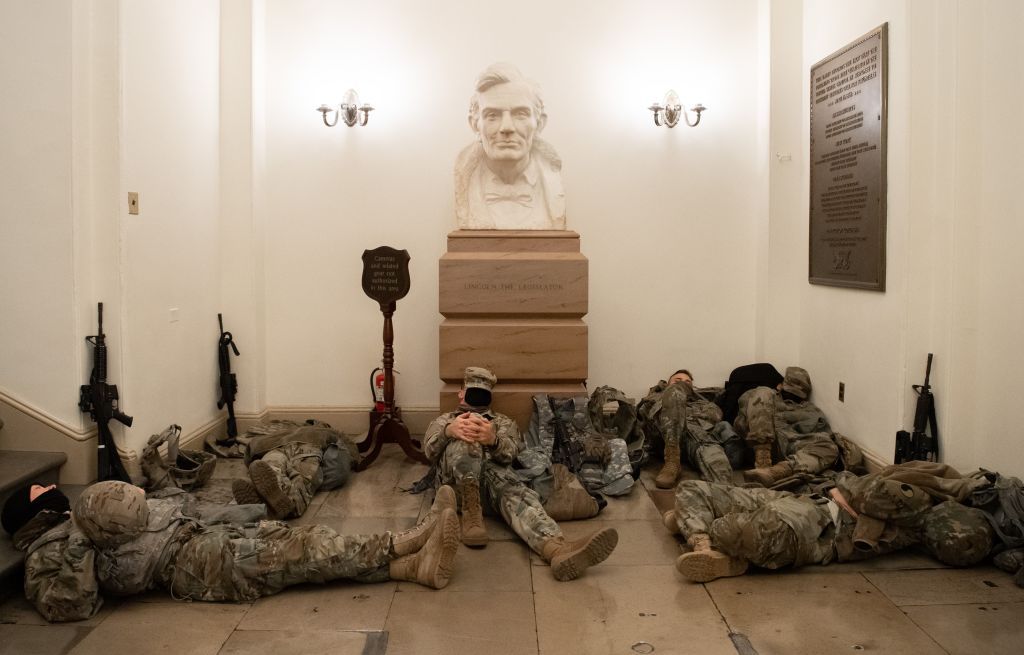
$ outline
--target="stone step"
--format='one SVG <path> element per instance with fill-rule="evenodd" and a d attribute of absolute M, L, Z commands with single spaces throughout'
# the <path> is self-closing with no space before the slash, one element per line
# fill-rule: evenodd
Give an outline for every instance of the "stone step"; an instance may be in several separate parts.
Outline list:
<path fill-rule="evenodd" d="M 0 507 L 4 504 L 11 493 L 27 484 L 39 483 L 44 485 L 57 484 L 59 477 L 59 469 L 67 459 L 66 454 L 37 452 L 0 450 Z M 24 554 L 14 549 L 9 535 L 0 529 L 0 597 L 5 598 L 14 593 L 21 593 L 22 584 Z M 78 486 L 78 489 L 62 488 L 71 498 L 71 492 L 78 494 L 84 486 Z"/>

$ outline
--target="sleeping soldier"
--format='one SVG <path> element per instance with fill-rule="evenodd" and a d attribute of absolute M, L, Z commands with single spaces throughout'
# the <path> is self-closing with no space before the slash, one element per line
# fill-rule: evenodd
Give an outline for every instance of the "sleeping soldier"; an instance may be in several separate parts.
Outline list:
<path fill-rule="evenodd" d="M 659 437 L 664 444 L 664 465 L 654 481 L 658 488 L 667 489 L 674 487 L 681 471 L 681 448 L 685 450 L 688 459 L 704 480 L 728 484 L 732 482 L 732 466 L 723 445 L 714 437 L 715 427 L 722 419 L 721 409 L 694 389 L 692 375 L 684 368 L 669 377 L 668 382 L 661 381 L 649 390 L 648 394 L 639 404 L 638 413 L 644 421 L 644 429 L 656 445 Z"/>
<path fill-rule="evenodd" d="M 452 489 L 439 488 L 433 507 L 421 522 L 405 532 L 368 535 L 341 535 L 325 525 L 291 527 L 281 522 L 257 520 L 265 513 L 264 505 L 218 506 L 193 502 L 190 494 L 169 490 L 162 499 L 147 499 L 142 489 L 122 482 L 105 480 L 85 489 L 70 513 L 68 499 L 58 488 L 35 485 L 16 491 L 3 506 L 3 527 L 13 535 L 14 546 L 26 551 L 25 595 L 47 621 L 73 621 L 92 617 L 103 603 L 99 592 L 122 596 L 164 587 L 177 599 L 213 601 L 250 601 L 300 583 L 349 579 L 361 582 L 409 581 L 437 589 L 448 585 L 460 536 Z"/>
<path fill-rule="evenodd" d="M 831 427 L 823 412 L 809 400 L 811 384 L 808 372 L 801 367 L 787 367 L 783 381 L 775 389 L 760 387 L 745 392 L 739 399 L 739 413 L 734 423 L 736 431 L 747 440 L 755 455 L 755 469 L 743 473 L 749 482 L 757 482 L 767 487 L 796 473 L 816 474 L 832 466 L 839 456 L 839 448 L 833 438 Z M 780 461 L 772 466 L 773 451 L 778 454 Z"/>
<path fill-rule="evenodd" d="M 888 467 L 877 473 L 859 477 L 844 471 L 819 487 L 821 493 L 802 495 L 759 488 L 745 488 L 686 479 L 677 486 L 675 509 L 663 515 L 667 529 L 684 537 L 693 550 L 678 557 L 676 568 L 688 581 L 703 582 L 744 573 L 749 564 L 771 569 L 857 560 L 885 554 L 919 543 L 941 562 L 955 566 L 969 566 L 987 557 L 993 544 L 993 531 L 984 511 L 961 504 L 973 491 L 989 483 L 974 477 L 963 477 L 948 465 L 916 461 Z"/>

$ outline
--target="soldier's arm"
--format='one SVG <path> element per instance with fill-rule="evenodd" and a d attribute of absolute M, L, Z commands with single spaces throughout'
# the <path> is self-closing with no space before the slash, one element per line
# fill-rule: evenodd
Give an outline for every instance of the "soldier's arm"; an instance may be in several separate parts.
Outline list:
<path fill-rule="evenodd" d="M 25 596 L 46 620 L 53 622 L 75 621 L 91 618 L 103 604 L 95 571 L 95 551 L 91 541 L 76 529 L 70 529 L 66 537 L 49 541 L 31 552 L 25 560 Z"/>
<path fill-rule="evenodd" d="M 424 454 L 433 462 L 437 461 L 450 438 L 445 433 L 447 427 L 454 417 L 450 414 L 443 414 L 432 421 L 424 433 L 423 446 Z"/>
<path fill-rule="evenodd" d="M 510 464 L 518 453 L 522 444 L 522 439 L 515 421 L 503 414 L 495 418 L 493 422 L 496 437 L 494 445 L 488 447 L 491 461 L 502 464 Z"/>

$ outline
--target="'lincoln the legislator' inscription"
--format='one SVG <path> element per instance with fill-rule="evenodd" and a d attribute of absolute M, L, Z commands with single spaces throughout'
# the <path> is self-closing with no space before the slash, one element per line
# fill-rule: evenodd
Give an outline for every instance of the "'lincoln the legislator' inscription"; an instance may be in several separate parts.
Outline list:
<path fill-rule="evenodd" d="M 814 65 L 811 70 L 809 279 L 810 283 L 885 291 L 886 199 L 886 127 L 887 23 Z"/>

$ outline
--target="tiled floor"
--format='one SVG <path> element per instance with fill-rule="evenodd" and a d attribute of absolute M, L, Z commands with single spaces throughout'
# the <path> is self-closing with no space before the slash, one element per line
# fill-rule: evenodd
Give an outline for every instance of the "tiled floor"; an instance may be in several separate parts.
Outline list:
<path fill-rule="evenodd" d="M 92 621 L 48 626 L 23 599 L 12 599 L 0 606 L 0 653 L 61 653 L 113 655 L 155 653 L 287 655 L 300 653 L 365 654 L 624 654 L 799 654 L 875 652 L 888 655 L 1024 653 L 1024 590 L 1013 585 L 1011 577 L 989 566 L 960 570 L 946 568 L 914 552 L 860 563 L 815 567 L 781 573 L 758 572 L 701 585 L 683 582 L 672 567 L 680 545 L 661 525 L 659 508 L 671 502 L 671 493 L 654 490 L 651 470 L 629 496 L 612 500 L 597 520 L 564 524 L 569 537 L 603 524 L 618 528 L 620 544 L 608 561 L 570 583 L 554 582 L 547 566 L 499 522 L 487 521 L 492 542 L 485 550 L 460 549 L 451 585 L 439 592 L 408 583 L 309 585 L 249 604 L 180 603 L 157 591 L 129 600 L 111 600 Z M 323 522 L 345 533 L 402 529 L 413 524 L 430 499 L 400 492 L 426 472 L 423 466 L 407 461 L 397 447 L 387 446 L 377 462 L 342 489 L 319 495 L 300 523 Z M 222 461 L 206 496 L 229 498 L 229 479 L 242 473 L 240 461 Z"/>

